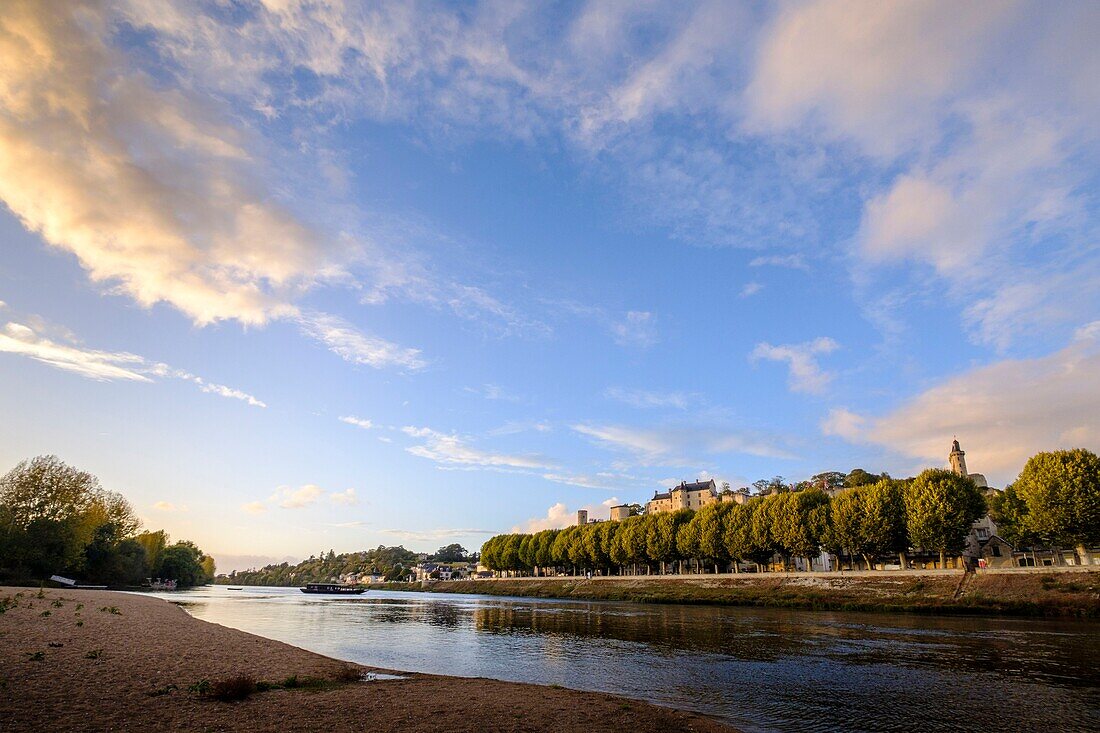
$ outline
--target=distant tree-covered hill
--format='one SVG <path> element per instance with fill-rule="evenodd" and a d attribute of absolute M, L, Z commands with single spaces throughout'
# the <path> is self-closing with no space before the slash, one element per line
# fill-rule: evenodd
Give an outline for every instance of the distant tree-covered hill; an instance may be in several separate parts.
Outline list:
<path fill-rule="evenodd" d="M 396 579 L 404 577 L 417 560 L 417 554 L 401 546 L 393 547 L 380 546 L 374 549 L 337 555 L 331 550 L 319 557 L 313 556 L 295 565 L 284 563 L 266 566 L 262 568 L 234 572 L 216 577 L 218 584 L 270 586 L 292 586 L 312 582 L 336 582 L 343 576 L 350 574 L 364 575 L 373 573 L 383 575 L 388 579 Z"/>

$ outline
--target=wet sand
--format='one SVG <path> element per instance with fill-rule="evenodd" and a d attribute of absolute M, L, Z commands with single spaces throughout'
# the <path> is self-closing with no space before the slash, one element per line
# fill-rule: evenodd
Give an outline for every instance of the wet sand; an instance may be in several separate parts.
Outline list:
<path fill-rule="evenodd" d="M 325 657 L 282 643 L 195 619 L 173 604 L 152 597 L 105 591 L 48 589 L 40 599 L 36 589 L 0 588 L 0 603 L 14 599 L 15 605 L 0 615 L 0 729 L 7 731 L 118 731 L 143 730 L 250 731 L 563 731 L 651 733 L 678 731 L 716 732 L 733 730 L 709 718 L 609 695 L 483 679 L 407 674 L 405 679 L 345 682 L 350 667 L 361 673 L 384 672 Z M 237 702 L 222 702 L 187 690 L 202 680 L 216 681 L 244 674 L 258 681 L 278 682 L 292 676 L 335 681 L 321 689 L 272 689 Z"/>

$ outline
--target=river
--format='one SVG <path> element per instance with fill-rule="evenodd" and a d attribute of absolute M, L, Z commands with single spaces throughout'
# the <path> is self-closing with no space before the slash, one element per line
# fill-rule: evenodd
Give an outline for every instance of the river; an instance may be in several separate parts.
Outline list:
<path fill-rule="evenodd" d="M 309 596 L 289 588 L 247 588 L 236 592 L 217 586 L 159 595 L 179 604 L 195 617 L 281 641 L 333 657 L 388 669 L 537 683 L 608 692 L 715 716 L 748 733 L 763 731 L 1100 731 L 1100 626 L 1092 622 L 820 612 L 768 609 L 565 601 L 487 596 L 372 591 L 355 597 Z"/>

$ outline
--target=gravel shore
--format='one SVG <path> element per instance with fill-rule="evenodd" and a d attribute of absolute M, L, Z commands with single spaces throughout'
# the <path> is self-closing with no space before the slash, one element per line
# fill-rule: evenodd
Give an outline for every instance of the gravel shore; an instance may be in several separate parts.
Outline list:
<path fill-rule="evenodd" d="M 192 618 L 178 606 L 155 598 L 109 591 L 0 588 L 0 677 L 0 729 L 7 731 L 114 731 L 185 730 L 208 731 L 555 731 L 655 733 L 677 731 L 718 732 L 732 729 L 705 717 L 604 694 L 489 680 L 410 674 L 396 680 L 345 681 L 377 671 L 326 657 L 278 642 Z M 236 702 L 223 702 L 190 690 L 203 680 L 214 683 L 239 676 L 275 684 L 292 677 L 315 682 L 299 689 L 270 689 Z"/>

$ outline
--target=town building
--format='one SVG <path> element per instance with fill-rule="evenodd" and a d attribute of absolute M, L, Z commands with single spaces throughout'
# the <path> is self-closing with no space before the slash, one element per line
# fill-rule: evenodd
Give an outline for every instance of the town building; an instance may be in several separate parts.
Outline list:
<path fill-rule="evenodd" d="M 610 507 L 610 521 L 621 521 L 628 518 L 634 514 L 634 510 L 632 505 L 624 504 Z"/>
<path fill-rule="evenodd" d="M 682 482 L 677 486 L 673 487 L 666 492 L 655 492 L 654 496 L 646 505 L 646 514 L 678 511 L 682 509 L 688 509 L 697 510 L 709 504 L 719 501 L 715 480 L 711 479 L 707 481 L 698 481 L 691 483 Z"/>

